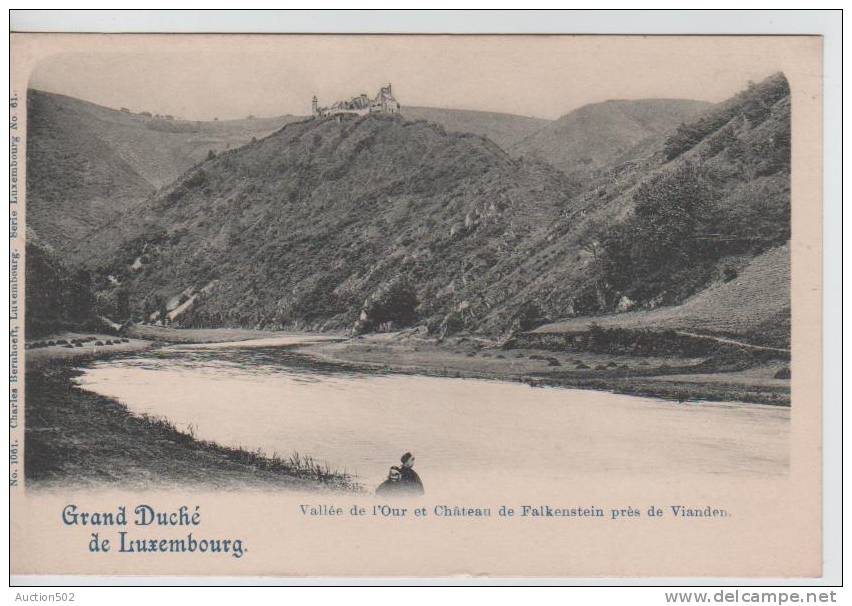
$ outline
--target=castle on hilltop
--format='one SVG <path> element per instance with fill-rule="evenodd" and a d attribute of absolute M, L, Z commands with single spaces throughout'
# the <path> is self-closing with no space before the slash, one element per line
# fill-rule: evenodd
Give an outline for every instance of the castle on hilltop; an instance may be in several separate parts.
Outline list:
<path fill-rule="evenodd" d="M 312 113 L 314 117 L 324 117 L 344 115 L 356 115 L 361 116 L 373 113 L 388 113 L 395 114 L 400 112 L 400 105 L 393 96 L 390 82 L 387 86 L 381 88 L 376 96 L 372 99 L 363 93 L 346 101 L 339 101 L 328 107 L 319 107 L 317 96 L 312 97 Z"/>

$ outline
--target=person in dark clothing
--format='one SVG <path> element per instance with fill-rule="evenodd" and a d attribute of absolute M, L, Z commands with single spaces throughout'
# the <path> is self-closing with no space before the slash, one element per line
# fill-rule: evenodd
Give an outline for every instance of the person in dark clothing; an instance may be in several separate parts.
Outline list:
<path fill-rule="evenodd" d="M 402 467 L 395 466 L 391 467 L 389 471 L 388 478 L 381 484 L 377 488 L 375 492 L 376 496 L 416 496 L 424 494 L 424 488 L 418 474 L 412 469 L 414 462 L 414 456 L 410 453 L 406 453 L 401 459 Z"/>
<path fill-rule="evenodd" d="M 421 480 L 419 476 L 413 469 L 415 457 L 408 451 L 401 458 L 402 467 L 400 469 L 400 483 L 406 486 L 406 490 L 412 494 L 416 494 L 420 495 L 424 494 L 424 488 Z"/>
<path fill-rule="evenodd" d="M 377 488 L 375 492 L 376 496 L 391 496 L 400 494 L 405 492 L 405 486 L 400 481 L 401 475 L 400 468 L 396 466 L 391 466 L 387 479 L 381 484 Z"/>

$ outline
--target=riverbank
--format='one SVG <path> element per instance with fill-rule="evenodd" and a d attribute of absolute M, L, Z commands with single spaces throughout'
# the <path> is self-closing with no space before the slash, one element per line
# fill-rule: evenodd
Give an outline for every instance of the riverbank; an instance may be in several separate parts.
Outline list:
<path fill-rule="evenodd" d="M 82 333 L 66 332 L 35 341 L 28 341 L 25 356 L 26 373 L 34 372 L 51 365 L 62 363 L 66 364 L 81 363 L 85 361 L 116 354 L 139 352 L 155 346 L 156 342 L 135 338 L 116 338 L 115 336 L 96 333 Z"/>
<path fill-rule="evenodd" d="M 121 402 L 74 387 L 74 377 L 80 373 L 71 367 L 85 360 L 146 349 L 155 346 L 152 342 L 130 340 L 113 346 L 93 346 L 92 351 L 65 350 L 61 345 L 27 351 L 26 393 L 25 474 L 28 487 L 47 488 L 56 486 L 101 487 L 120 484 L 123 488 L 180 487 L 194 486 L 232 490 L 255 487 L 308 491 L 327 490 L 359 491 L 356 479 L 295 453 L 289 457 L 229 447 L 198 439 L 190 433 L 181 432 L 164 419 L 132 415 Z"/>
<path fill-rule="evenodd" d="M 534 387 L 550 386 L 598 390 L 674 400 L 744 402 L 790 406 L 790 381 L 774 377 L 788 364 L 782 360 L 756 362 L 722 373 L 705 359 L 670 356 L 638 356 L 526 349 L 502 349 L 497 342 L 481 337 L 459 336 L 440 341 L 412 331 L 368 335 L 344 340 L 313 335 L 226 329 L 183 330 L 159 327 L 148 335 L 158 340 L 88 335 L 82 347 L 69 347 L 59 342 L 80 340 L 81 336 L 69 333 L 51 338 L 53 344 L 26 351 L 26 478 L 31 487 L 119 485 L 126 487 L 181 486 L 193 485 L 231 489 L 257 487 L 308 490 L 358 490 L 354 479 L 301 457 L 283 458 L 202 441 L 161 419 L 132 415 L 121 402 L 73 387 L 74 366 L 91 359 L 136 352 L 166 344 L 215 343 L 249 347 L 293 337 L 311 339 L 308 343 L 291 342 L 290 349 L 311 360 L 357 370 L 448 377 L 496 379 L 522 382 Z"/>
<path fill-rule="evenodd" d="M 315 343 L 296 347 L 295 351 L 316 360 L 355 367 L 392 372 L 450 377 L 480 378 L 522 381 L 532 386 L 546 386 L 601 390 L 631 395 L 653 397 L 682 401 L 717 401 L 754 403 L 790 406 L 790 380 L 774 378 L 788 363 L 782 360 L 759 361 L 724 370 L 711 366 L 705 357 L 686 358 L 675 356 L 639 356 L 529 349 L 502 349 L 496 341 L 462 336 L 449 338 L 442 342 L 410 332 L 367 335 L 337 343 Z"/>
<path fill-rule="evenodd" d="M 129 327 L 126 332 L 129 337 L 167 343 L 182 344 L 202 344 L 245 341 L 294 334 L 286 332 L 236 328 L 190 328 L 180 329 L 142 324 L 136 324 Z"/>

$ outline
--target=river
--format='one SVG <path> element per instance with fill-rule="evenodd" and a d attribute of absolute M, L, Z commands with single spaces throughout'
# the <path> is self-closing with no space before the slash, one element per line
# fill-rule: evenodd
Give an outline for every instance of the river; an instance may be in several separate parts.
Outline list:
<path fill-rule="evenodd" d="M 296 451 L 357 475 L 367 488 L 378 484 L 406 450 L 416 454 L 415 467 L 427 485 L 490 485 L 520 482 L 547 483 L 602 477 L 654 478 L 704 475 L 760 478 L 787 474 L 789 454 L 789 408 L 733 403 L 680 403 L 604 392 L 558 388 L 534 388 L 515 382 L 359 372 L 309 360 L 276 343 L 242 343 L 207 346 L 182 345 L 94 362 L 85 368 L 77 383 L 87 390 L 122 401 L 133 413 L 166 417 L 183 431 L 191 427 L 198 438 L 286 456 Z"/>

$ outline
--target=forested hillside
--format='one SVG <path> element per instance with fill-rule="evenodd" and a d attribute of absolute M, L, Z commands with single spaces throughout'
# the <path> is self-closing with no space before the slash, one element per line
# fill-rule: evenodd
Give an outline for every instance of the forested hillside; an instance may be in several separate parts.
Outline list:
<path fill-rule="evenodd" d="M 663 137 L 680 122 L 691 119 L 709 107 L 707 102 L 678 99 L 644 99 L 640 100 L 613 100 L 584 106 L 563 116 L 513 144 L 508 148 L 513 155 L 539 159 L 549 163 L 570 175 L 585 178 L 607 166 L 629 160 L 658 146 Z"/>
<path fill-rule="evenodd" d="M 66 190 L 96 209 L 91 193 L 73 182 L 103 173 L 129 189 L 120 219 L 102 225 L 88 249 L 97 261 L 92 277 L 99 312 L 142 321 L 167 319 L 179 326 L 227 326 L 369 331 L 419 325 L 441 334 L 462 330 L 494 334 L 525 330 L 549 321 L 646 313 L 690 303 L 691 323 L 707 332 L 731 333 L 718 320 L 740 292 L 771 292 L 772 304 L 754 306 L 754 314 L 737 318 L 736 334 L 747 334 L 770 324 L 784 326 L 789 312 L 789 283 L 783 277 L 790 233 L 790 96 L 786 79 L 779 73 L 721 104 L 664 100 L 604 103 L 577 111 L 556 122 L 569 131 L 541 127 L 563 138 L 557 149 L 572 163 L 557 171 L 558 158 L 523 152 L 507 142 L 538 125 L 523 117 L 471 112 L 438 116 L 421 108 L 422 121 L 404 114 L 300 120 L 242 145 L 203 154 L 173 182 L 155 191 L 107 140 L 88 129 L 50 129 L 40 137 L 77 137 L 81 140 L 35 143 L 35 221 L 39 223 L 39 203 Z M 55 180 L 48 170 L 57 150 L 68 150 Z M 482 130 L 512 149 L 510 154 L 484 134 L 455 131 L 466 128 Z M 75 213 L 60 211 L 51 220 L 64 227 Z M 103 156 L 103 169 L 81 164 Z M 113 205 L 124 198 L 115 194 L 101 199 Z M 559 142 L 543 134 L 537 141 Z"/>
<path fill-rule="evenodd" d="M 61 259 L 30 230 L 27 235 L 26 250 L 26 299 L 25 332 L 28 339 L 35 338 L 65 330 L 78 329 L 90 326 L 94 323 L 96 314 L 95 298 L 91 288 L 91 274 L 85 270 L 73 270 L 62 263 Z"/>
<path fill-rule="evenodd" d="M 494 143 L 480 136 L 448 133 L 439 126 L 392 116 L 374 115 L 361 118 L 313 120 L 292 124 L 272 136 L 202 163 L 156 197 L 138 238 L 126 245 L 108 271 L 133 292 L 139 309 L 151 307 L 145 300 L 158 295 L 196 297 L 179 321 L 188 324 L 219 324 L 276 327 L 292 325 L 347 329 L 386 291 L 407 290 L 416 304 L 416 321 L 439 325 L 455 313 L 475 325 L 474 307 L 479 310 L 499 276 L 525 259 L 555 218 L 564 213 L 578 187 L 548 165 L 515 161 Z M 368 324 L 381 324 L 385 317 L 368 320 Z"/>

